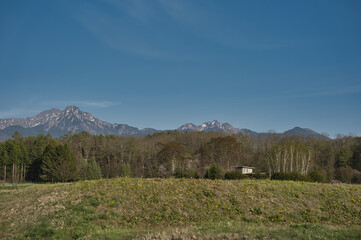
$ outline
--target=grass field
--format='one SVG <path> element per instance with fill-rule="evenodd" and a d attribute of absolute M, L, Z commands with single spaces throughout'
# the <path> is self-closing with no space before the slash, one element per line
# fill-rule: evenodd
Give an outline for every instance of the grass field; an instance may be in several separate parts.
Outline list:
<path fill-rule="evenodd" d="M 78 182 L 73 183 L 14 186 L 0 186 L 0 239 L 361 239 L 361 185 L 337 185 L 297 182 L 260 180 L 242 180 L 236 181 L 177 179 L 145 179 L 117 178 Z"/>

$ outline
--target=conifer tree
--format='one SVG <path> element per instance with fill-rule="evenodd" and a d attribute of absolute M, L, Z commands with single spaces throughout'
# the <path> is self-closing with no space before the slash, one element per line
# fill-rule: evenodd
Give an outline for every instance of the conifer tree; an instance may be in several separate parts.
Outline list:
<path fill-rule="evenodd" d="M 46 148 L 42 157 L 42 162 L 41 167 L 42 173 L 41 177 L 44 181 L 57 182 L 69 182 L 67 181 L 77 180 L 76 164 L 74 156 L 67 144 L 62 145 L 62 144 L 57 145 L 51 141 Z"/>
<path fill-rule="evenodd" d="M 6 182 L 7 178 L 7 166 L 9 163 L 9 159 L 8 154 L 5 148 L 5 145 L 0 143 L 0 166 L 2 167 L 3 171 L 3 179 L 4 183 Z"/>
<path fill-rule="evenodd" d="M 80 178 L 83 180 L 95 180 L 100 179 L 102 178 L 102 174 L 101 169 L 99 165 L 96 161 L 94 157 L 92 157 L 90 161 L 86 162 L 85 164 L 80 171 Z"/>

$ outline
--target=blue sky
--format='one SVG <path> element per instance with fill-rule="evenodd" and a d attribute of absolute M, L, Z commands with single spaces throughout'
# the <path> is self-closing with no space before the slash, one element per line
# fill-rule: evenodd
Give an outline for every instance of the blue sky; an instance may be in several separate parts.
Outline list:
<path fill-rule="evenodd" d="M 161 129 L 176 128 L 187 122 L 198 124 L 216 119 L 222 122 L 227 122 L 236 127 L 260 131 L 274 130 L 280 132 L 298 126 L 310 128 L 321 133 L 328 133 L 332 137 L 338 134 L 361 134 L 361 0 L 262 1 L 214 0 L 123 0 L 76 1 L 64 0 L 53 1 L 43 0 L 2 0 L 0 6 L 0 118 L 32 116 L 45 109 L 56 108 L 64 109 L 68 105 L 75 105 L 101 119 L 110 122 L 125 123 L 139 128 L 150 127 Z"/>

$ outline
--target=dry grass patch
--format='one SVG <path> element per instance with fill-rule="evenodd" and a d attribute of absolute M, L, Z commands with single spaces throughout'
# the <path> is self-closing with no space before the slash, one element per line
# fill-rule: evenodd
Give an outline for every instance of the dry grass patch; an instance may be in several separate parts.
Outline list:
<path fill-rule="evenodd" d="M 233 181 L 193 179 L 142 179 L 118 178 L 62 184 L 36 185 L 0 194 L 0 231 L 0 238 L 11 236 L 24 236 L 33 237 L 39 235 L 46 236 L 50 239 L 54 236 L 65 238 L 85 238 L 100 232 L 105 232 L 111 229 L 131 229 L 136 232 L 140 229 L 152 229 L 156 226 L 161 228 L 174 227 L 184 230 L 185 227 L 200 223 L 232 221 L 239 222 L 245 225 L 255 224 L 275 226 L 288 226 L 294 224 L 328 224 L 337 226 L 346 227 L 361 225 L 361 186 L 353 185 L 334 185 L 296 182 L 260 180 L 237 180 Z"/>

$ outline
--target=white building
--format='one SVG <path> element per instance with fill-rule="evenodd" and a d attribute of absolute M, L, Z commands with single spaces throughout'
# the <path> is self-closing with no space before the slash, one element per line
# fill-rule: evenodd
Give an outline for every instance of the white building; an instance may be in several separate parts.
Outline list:
<path fill-rule="evenodd" d="M 250 174 L 254 173 L 254 169 L 256 168 L 252 167 L 244 166 L 240 166 L 238 167 L 234 167 L 235 170 L 239 170 L 243 173 L 241 174 Z"/>

